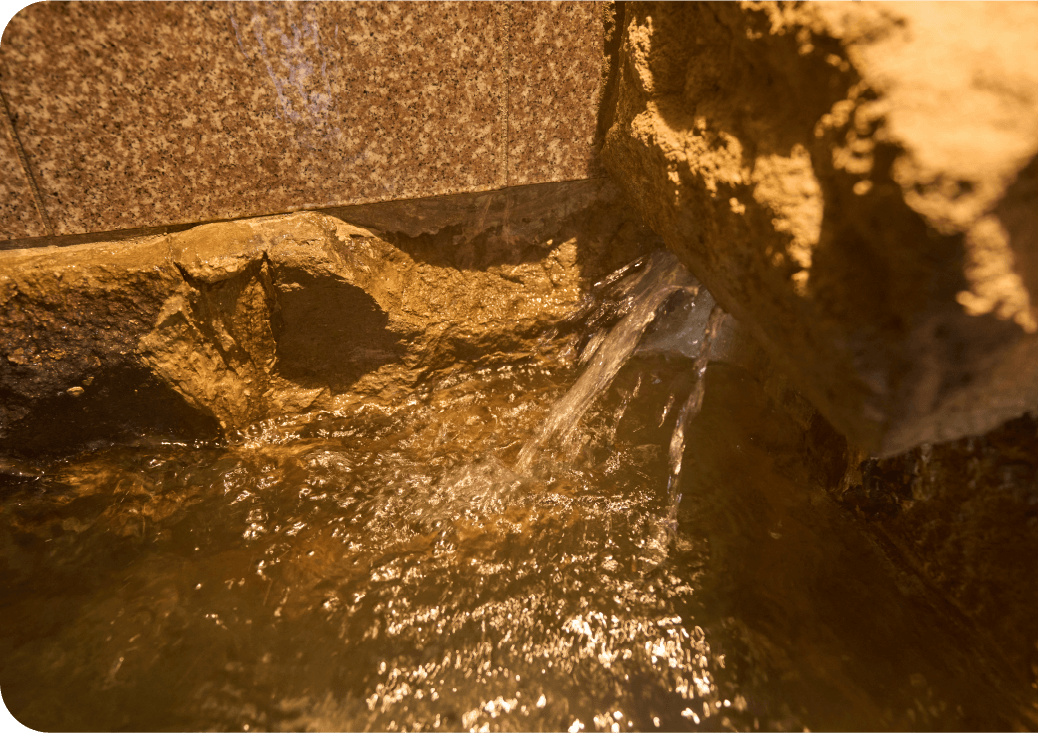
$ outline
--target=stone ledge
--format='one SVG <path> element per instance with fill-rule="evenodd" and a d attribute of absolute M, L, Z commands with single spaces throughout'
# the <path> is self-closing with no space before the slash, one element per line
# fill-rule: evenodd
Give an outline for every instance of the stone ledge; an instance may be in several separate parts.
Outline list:
<path fill-rule="evenodd" d="M 539 335 L 573 309 L 592 281 L 658 243 L 646 227 L 618 206 L 617 191 L 604 180 L 522 188 L 471 197 L 451 197 L 415 207 L 423 224 L 401 217 L 396 204 L 357 217 L 366 225 L 377 217 L 381 232 L 325 214 L 307 213 L 204 225 L 180 232 L 112 242 L 0 252 L 0 446 L 7 452 L 59 452 L 100 440 L 155 430 L 194 438 L 238 431 L 255 422 L 289 412 L 325 410 L 414 385 L 424 374 L 459 361 L 515 360 L 537 352 Z"/>

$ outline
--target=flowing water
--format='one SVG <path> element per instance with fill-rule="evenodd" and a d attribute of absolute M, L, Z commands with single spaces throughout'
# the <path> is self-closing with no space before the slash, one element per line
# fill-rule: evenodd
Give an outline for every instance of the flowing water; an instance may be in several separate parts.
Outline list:
<path fill-rule="evenodd" d="M 726 315 L 719 305 L 715 304 L 712 309 L 703 335 L 701 347 L 693 363 L 693 371 L 696 381 L 676 420 L 668 451 L 670 470 L 668 481 L 668 523 L 676 531 L 677 514 L 682 496 L 679 492 L 682 466 L 685 450 L 685 430 L 690 421 L 696 418 L 700 412 L 705 395 L 705 375 L 710 359 L 713 341 L 717 336 L 722 320 Z"/>
<path fill-rule="evenodd" d="M 37 729 L 401 730 L 800 730 L 806 728 L 1006 728 L 1018 724 L 1018 703 L 1000 689 L 991 650 L 911 576 L 890 561 L 822 491 L 831 475 L 805 452 L 802 432 L 745 368 L 709 360 L 721 313 L 700 326 L 692 361 L 676 350 L 637 350 L 678 318 L 707 320 L 694 281 L 666 256 L 655 256 L 602 284 L 562 338 L 573 342 L 561 358 L 435 374 L 404 400 L 360 406 L 350 413 L 297 415 L 265 423 L 230 444 L 185 445 L 154 440 L 97 450 L 48 467 L 41 476 L 10 476 L 1 484 L 0 525 L 0 690 L 16 717 Z"/>
<path fill-rule="evenodd" d="M 647 326 L 654 320 L 658 308 L 669 296 L 682 289 L 699 290 L 694 281 L 670 253 L 658 252 L 649 257 L 642 270 L 625 282 L 620 294 L 630 301 L 630 311 L 610 331 L 600 330 L 586 345 L 580 359 L 580 364 L 587 364 L 586 369 L 570 390 L 554 407 L 534 437 L 521 450 L 516 465 L 516 471 L 527 474 L 538 451 L 557 435 L 564 444 L 570 442 L 573 434 L 581 419 L 593 402 L 609 385 L 636 347 Z"/>

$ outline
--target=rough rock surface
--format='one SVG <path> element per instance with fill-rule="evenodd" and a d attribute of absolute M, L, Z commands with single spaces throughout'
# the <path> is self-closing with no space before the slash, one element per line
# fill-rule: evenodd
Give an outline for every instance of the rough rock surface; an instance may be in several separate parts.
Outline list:
<path fill-rule="evenodd" d="M 360 221 L 380 223 L 377 233 L 316 212 L 206 225 L 178 233 L 126 241 L 0 252 L 0 453 L 62 452 L 103 440 L 154 431 L 202 438 L 235 431 L 280 414 L 341 407 L 353 400 L 409 387 L 426 374 L 460 361 L 514 360 L 534 352 L 545 329 L 571 312 L 596 278 L 658 244 L 651 232 L 617 205 L 617 190 L 602 180 L 528 187 L 493 193 L 369 207 L 353 212 Z"/>
<path fill-rule="evenodd" d="M 729 311 L 747 324 L 827 418 L 855 443 L 887 456 L 917 445 L 985 431 L 1038 405 L 1038 322 L 1032 290 L 1038 286 L 1038 118 L 1038 5 L 1031 3 L 778 4 L 774 3 L 629 3 L 622 6 L 614 104 L 606 97 L 603 162 L 638 210 Z"/>
<path fill-rule="evenodd" d="M 883 544 L 905 559 L 924 580 L 983 636 L 986 656 L 999 660 L 1014 680 L 1010 684 L 1028 692 L 1028 730 L 1038 724 L 1038 615 L 1038 585 L 1033 581 L 1038 563 L 1038 420 L 1027 414 L 982 435 L 915 449 L 904 454 L 880 460 L 856 458 L 843 483 L 833 487 L 834 498 L 865 520 Z"/>

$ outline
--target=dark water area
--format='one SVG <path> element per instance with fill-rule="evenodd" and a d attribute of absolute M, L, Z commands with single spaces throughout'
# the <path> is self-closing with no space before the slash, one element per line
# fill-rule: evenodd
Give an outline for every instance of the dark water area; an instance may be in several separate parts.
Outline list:
<path fill-rule="evenodd" d="M 313 414 L 259 426 L 238 444 L 190 446 L 155 442 L 98 450 L 52 466 L 42 478 L 6 484 L 0 518 L 0 650 L 3 699 L 17 719 L 36 729 L 115 730 L 614 730 L 999 729 L 1015 727 L 1015 702 L 999 690 L 991 656 L 917 579 L 898 569 L 821 490 L 824 480 L 804 457 L 802 433 L 742 368 L 720 364 L 709 367 L 702 414 L 688 427 L 684 491 L 676 534 L 667 528 L 667 449 L 676 409 L 692 387 L 686 362 L 641 356 L 628 363 L 582 423 L 568 451 L 545 451 L 526 477 L 511 472 L 520 449 L 575 378 L 575 369 L 559 365 L 512 366 L 445 374 L 398 405 L 369 405 L 350 415 Z"/>

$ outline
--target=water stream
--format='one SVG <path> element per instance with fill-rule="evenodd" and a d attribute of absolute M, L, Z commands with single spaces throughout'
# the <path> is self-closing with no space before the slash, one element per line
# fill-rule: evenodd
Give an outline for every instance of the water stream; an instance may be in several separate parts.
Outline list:
<path fill-rule="evenodd" d="M 699 351 L 693 364 L 693 371 L 696 381 L 677 418 L 669 445 L 668 455 L 670 466 L 670 473 L 668 479 L 668 491 L 669 503 L 667 517 L 669 526 L 673 529 L 677 530 L 677 514 L 682 496 L 679 490 L 685 447 L 685 428 L 700 412 L 705 395 L 706 382 L 705 377 L 711 354 L 711 348 L 722 321 L 726 314 L 720 306 L 715 304 L 711 310 L 703 336 Z"/>
<path fill-rule="evenodd" d="M 699 289 L 694 280 L 671 253 L 660 250 L 650 256 L 642 269 L 628 279 L 619 290 L 629 303 L 629 311 L 620 322 L 608 331 L 604 329 L 591 338 L 580 357 L 580 363 L 587 365 L 583 373 L 562 399 L 554 406 L 538 432 L 521 450 L 516 465 L 516 471 L 522 475 L 528 472 L 538 451 L 556 436 L 564 445 L 570 439 L 578 423 L 594 401 L 609 385 L 635 349 L 647 326 L 653 321 L 660 306 L 669 296 L 681 289 Z M 604 284 L 611 285 L 612 281 L 608 278 Z"/>
<path fill-rule="evenodd" d="M 463 366 L 431 377 L 406 398 L 358 405 L 348 413 L 292 415 L 256 426 L 237 443 L 185 445 L 154 439 L 96 450 L 47 467 L 41 476 L 8 476 L 0 485 L 0 688 L 10 710 L 29 726 L 53 730 L 594 730 L 991 729 L 1016 725 L 1016 703 L 1000 690 L 988 648 L 877 548 L 822 491 L 829 475 L 805 455 L 801 431 L 747 369 L 712 358 L 711 343 L 725 324 L 718 309 L 707 320 L 695 281 L 667 255 L 655 255 L 604 281 L 561 339 L 572 340 L 569 356 L 482 368 Z M 671 326 L 691 357 L 667 346 Z"/>

